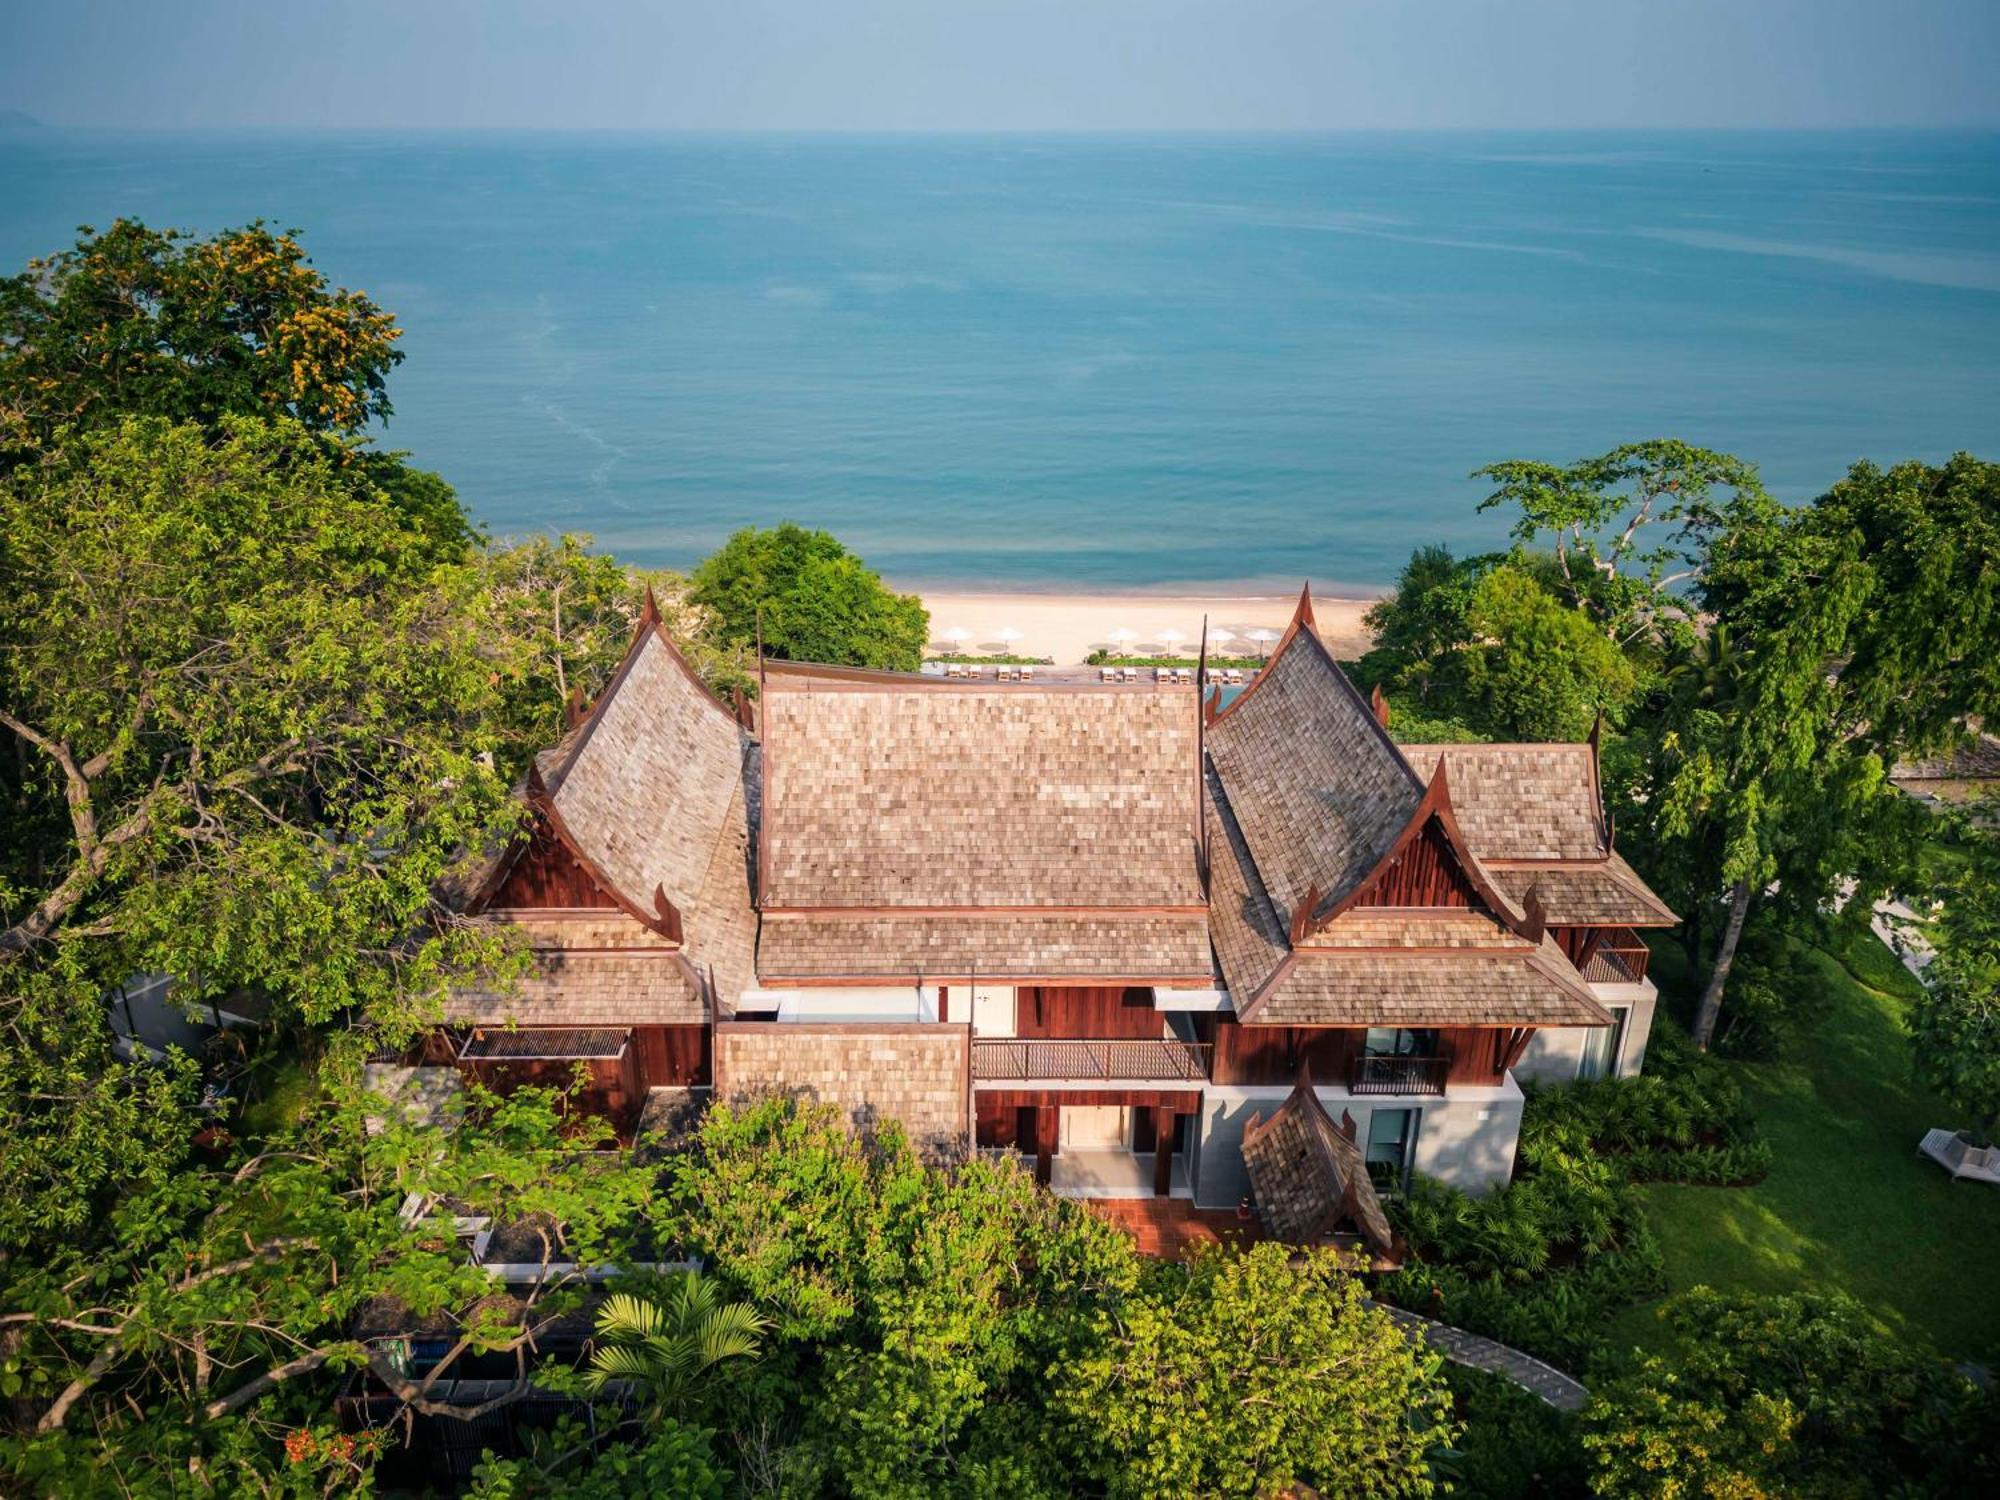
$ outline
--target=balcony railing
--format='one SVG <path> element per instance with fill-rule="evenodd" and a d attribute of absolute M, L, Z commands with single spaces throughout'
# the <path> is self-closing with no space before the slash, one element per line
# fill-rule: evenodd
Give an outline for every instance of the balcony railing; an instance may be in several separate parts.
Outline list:
<path fill-rule="evenodd" d="M 1350 1092 L 1357 1095 L 1440 1095 L 1444 1093 L 1450 1058 L 1442 1056 L 1379 1055 L 1362 1055 L 1354 1059 L 1349 1082 Z"/>
<path fill-rule="evenodd" d="M 1169 1039 L 975 1039 L 972 1043 L 973 1077 L 979 1081 L 1042 1079 L 1079 1080 L 1145 1080 L 1206 1081 L 1209 1071 L 1209 1045 Z"/>
<path fill-rule="evenodd" d="M 1644 982 L 1651 950 L 1643 943 L 1634 941 L 1600 946 L 1583 967 L 1583 976 L 1587 982 L 1598 984 L 1630 984 Z"/>

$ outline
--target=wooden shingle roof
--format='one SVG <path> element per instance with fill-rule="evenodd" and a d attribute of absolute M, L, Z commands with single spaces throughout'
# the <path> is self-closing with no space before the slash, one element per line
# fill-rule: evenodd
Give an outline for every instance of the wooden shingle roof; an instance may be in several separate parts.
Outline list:
<path fill-rule="evenodd" d="M 1343 1125 L 1334 1121 L 1319 1100 L 1308 1077 L 1303 1079 L 1267 1121 L 1253 1115 L 1244 1130 L 1241 1149 L 1257 1206 L 1268 1234 L 1281 1241 L 1305 1247 L 1325 1242 L 1347 1224 L 1357 1231 L 1375 1256 L 1378 1266 L 1394 1265 L 1400 1258 L 1399 1248 L 1368 1174 L 1350 1119 Z"/>
<path fill-rule="evenodd" d="M 1205 749 L 1272 905 L 1291 914 L 1309 891 L 1318 892 L 1321 911 L 1338 903 L 1378 864 L 1407 825 L 1423 797 L 1424 785 L 1312 629 L 1309 600 L 1302 598 L 1300 611 L 1263 672 L 1207 728 Z"/>
<path fill-rule="evenodd" d="M 446 1022 L 496 1026 L 510 1023 L 530 1027 L 567 1026 L 699 1024 L 708 1018 L 702 987 L 684 955 L 675 948 L 593 951 L 538 949 L 532 969 L 509 994 L 474 985 L 454 988 L 443 1003 Z"/>
<path fill-rule="evenodd" d="M 1669 927 L 1678 924 L 1678 916 L 1661 900 L 1623 858 L 1614 852 L 1604 859 L 1585 863 L 1530 863 L 1488 866 L 1493 880 L 1518 901 L 1527 902 L 1531 891 L 1550 925 L 1565 926 Z"/>
<path fill-rule="evenodd" d="M 1212 975 L 1207 925 L 1202 914 L 1148 914 L 1114 911 L 1080 912 L 1005 911 L 854 914 L 769 914 L 763 924 L 756 969 L 766 984 L 810 978 L 874 979 L 904 982 L 1058 982 L 1063 981 L 1206 984 Z"/>
<path fill-rule="evenodd" d="M 1195 857 L 1197 702 L 1187 691 L 1139 692 L 1084 686 L 986 688 L 904 679 L 833 681 L 773 669 L 764 698 L 764 908 L 893 907 L 1196 907 L 1201 900 Z"/>
<path fill-rule="evenodd" d="M 1468 841 L 1481 860 L 1580 860 L 1601 858 L 1608 850 L 1602 818 L 1594 747 L 1588 743 L 1404 745 L 1403 750 L 1415 772 L 1427 781 L 1442 757 L 1448 768 L 1455 814 Z"/>
<path fill-rule="evenodd" d="M 734 718 L 700 683 L 664 633 L 649 597 L 649 608 L 623 663 L 580 726 L 536 762 L 540 801 L 563 840 L 599 881 L 642 921 L 660 918 L 662 896 L 685 917 L 697 909 L 720 840 L 734 836 L 730 817 L 740 818 L 746 735 Z"/>
<path fill-rule="evenodd" d="M 1239 999 L 1236 1012 L 1244 1024 L 1307 1026 L 1489 1027 L 1602 1026 L 1612 1021 L 1560 948 L 1546 935 L 1537 945 L 1383 951 L 1379 949 L 1299 949 L 1248 1007 Z"/>

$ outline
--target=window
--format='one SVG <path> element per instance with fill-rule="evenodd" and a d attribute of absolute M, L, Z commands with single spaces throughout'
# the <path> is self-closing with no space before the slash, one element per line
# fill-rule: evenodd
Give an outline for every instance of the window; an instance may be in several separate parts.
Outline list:
<path fill-rule="evenodd" d="M 1371 1179 L 1379 1190 L 1399 1192 L 1407 1187 L 1420 1111 L 1412 1109 L 1378 1109 L 1371 1112 L 1368 1123 L 1365 1159 Z"/>
<path fill-rule="evenodd" d="M 1622 1052 L 1629 1011 L 1629 1007 L 1610 1007 L 1613 1025 L 1589 1029 L 1586 1033 L 1578 1077 L 1582 1080 L 1597 1080 L 1614 1075 Z"/>
<path fill-rule="evenodd" d="M 1438 1055 L 1438 1033 L 1431 1029 L 1416 1029 L 1373 1027 L 1367 1029 L 1363 1048 L 1365 1056 L 1395 1056 L 1434 1057 Z"/>

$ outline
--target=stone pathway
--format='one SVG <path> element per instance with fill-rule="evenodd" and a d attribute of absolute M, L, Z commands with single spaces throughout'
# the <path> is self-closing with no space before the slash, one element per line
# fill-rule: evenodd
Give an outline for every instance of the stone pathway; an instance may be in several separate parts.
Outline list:
<path fill-rule="evenodd" d="M 1377 1303 L 1392 1319 L 1412 1333 L 1421 1335 L 1427 1344 L 1453 1363 L 1499 1375 L 1562 1411 L 1574 1413 L 1582 1408 L 1590 1393 L 1580 1382 L 1538 1359 L 1496 1341 L 1430 1320 L 1404 1309 Z"/>

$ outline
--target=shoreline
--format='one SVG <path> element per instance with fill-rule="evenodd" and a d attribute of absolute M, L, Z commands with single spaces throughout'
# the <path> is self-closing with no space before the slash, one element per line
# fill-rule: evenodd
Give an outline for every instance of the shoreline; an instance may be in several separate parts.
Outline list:
<path fill-rule="evenodd" d="M 1052 658 L 1055 666 L 1079 665 L 1092 650 L 1113 646 L 1116 631 L 1130 632 L 1122 647 L 1129 655 L 1196 655 L 1206 616 L 1212 655 L 1253 657 L 1264 653 L 1288 624 L 1296 606 L 1296 594 L 1097 592 L 1093 593 L 957 589 L 915 589 L 930 613 L 932 656 L 951 650 L 971 656 L 1007 654 Z M 1376 599 L 1314 595 L 1313 602 L 1321 636 L 1339 656 L 1356 656 L 1373 643 L 1361 619 Z M 1248 636 L 1257 629 L 1269 632 L 1273 640 L 1259 643 Z"/>

